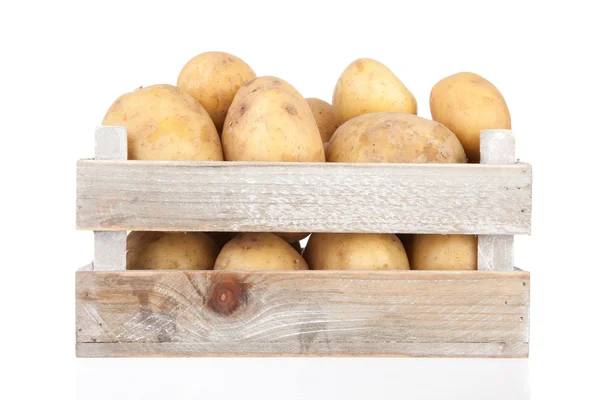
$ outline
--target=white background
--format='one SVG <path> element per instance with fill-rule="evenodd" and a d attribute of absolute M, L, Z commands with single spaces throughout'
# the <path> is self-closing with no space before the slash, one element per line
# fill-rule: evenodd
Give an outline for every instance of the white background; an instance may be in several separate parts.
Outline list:
<path fill-rule="evenodd" d="M 428 1 L 396 2 L 365 1 L 356 7 L 327 1 L 312 2 L 202 1 L 131 2 L 106 0 L 95 2 L 2 2 L 0 9 L 0 73 L 1 229 L 0 254 L 2 367 L 0 398 L 74 398 L 76 390 L 83 399 L 168 398 L 208 398 L 223 392 L 247 398 L 423 398 L 506 399 L 526 398 L 530 381 L 532 398 L 598 398 L 598 279 L 600 155 L 600 64 L 598 60 L 600 33 L 592 2 Z M 306 96 L 330 100 L 336 80 L 347 64 L 359 57 L 371 57 L 388 65 L 417 97 L 420 116 L 429 117 L 428 98 L 431 87 L 443 77 L 463 70 L 476 72 L 492 81 L 503 93 L 511 109 L 518 158 L 534 165 L 533 236 L 516 238 L 516 265 L 532 272 L 531 360 L 298 359 L 76 360 L 74 352 L 74 271 L 92 259 L 92 233 L 75 231 L 75 160 L 93 156 L 93 132 L 114 98 L 143 84 L 174 83 L 182 66 L 195 54 L 211 50 L 226 50 L 246 60 L 259 75 L 276 75 L 290 82 Z"/>

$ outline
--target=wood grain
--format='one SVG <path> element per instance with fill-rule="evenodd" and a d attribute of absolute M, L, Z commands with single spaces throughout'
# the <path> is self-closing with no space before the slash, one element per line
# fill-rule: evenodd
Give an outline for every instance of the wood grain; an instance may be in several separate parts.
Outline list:
<path fill-rule="evenodd" d="M 466 234 L 530 234 L 531 204 L 531 167 L 525 164 L 507 165 L 395 164 L 199 162 L 169 161 L 112 161 L 80 160 L 77 167 L 77 227 L 81 229 L 110 230 L 227 231 L 348 232 L 431 233 Z"/>
<path fill-rule="evenodd" d="M 529 274 L 525 272 L 443 271 L 295 271 L 283 272 L 167 271 L 78 271 L 77 276 L 77 352 L 80 357 L 196 356 L 232 356 L 316 355 L 379 356 L 526 357 L 528 353 L 529 295 Z"/>
<path fill-rule="evenodd" d="M 510 235 L 480 235 L 478 238 L 478 270 L 501 271 L 511 271 L 514 267 L 514 236 Z M 492 129 L 488 130 L 482 130 L 480 136 L 480 142 L 481 164 L 499 165 L 514 164 L 516 160 L 515 157 L 515 139 L 511 130 L 499 129 Z"/>

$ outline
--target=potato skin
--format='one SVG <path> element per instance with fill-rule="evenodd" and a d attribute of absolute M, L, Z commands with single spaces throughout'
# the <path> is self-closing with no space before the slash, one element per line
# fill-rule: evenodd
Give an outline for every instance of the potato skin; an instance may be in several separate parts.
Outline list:
<path fill-rule="evenodd" d="M 250 81 L 243 85 L 245 93 L 255 93 L 262 90 L 271 88 L 280 90 L 288 93 L 294 96 L 303 98 L 302 94 L 293 86 L 286 81 L 280 78 L 273 76 L 262 76 L 257 78 Z"/>
<path fill-rule="evenodd" d="M 244 270 L 248 271 L 261 270 L 305 270 L 309 268 L 301 255 L 289 244 L 277 236 L 271 233 L 244 233 L 237 236 L 225 245 L 218 256 L 215 265 L 215 270 Z"/>
<path fill-rule="evenodd" d="M 218 248 L 214 241 L 206 234 L 199 232 L 131 232 L 127 238 L 127 255 L 126 268 L 133 270 L 145 269 L 154 270 L 205 270 L 213 268 L 218 252 Z"/>
<path fill-rule="evenodd" d="M 407 247 L 410 261 L 411 269 L 418 270 L 477 270 L 477 235 L 427 235 L 417 234 L 412 237 L 410 245 Z"/>
<path fill-rule="evenodd" d="M 493 84 L 477 74 L 466 72 L 462 72 L 447 77 L 438 82 L 432 89 L 430 96 L 430 107 L 433 120 L 438 121 L 455 133 L 463 146 L 470 162 L 480 162 L 480 131 L 484 129 L 511 129 L 511 119 L 508 107 L 501 93 Z"/>
<path fill-rule="evenodd" d="M 223 52 L 206 52 L 196 56 L 186 63 L 179 75 L 177 81 L 177 86 L 195 98 L 207 111 L 219 132 L 221 131 L 228 110 L 239 88 L 245 83 L 256 78 L 256 74 L 248 64 L 234 55 Z"/>
<path fill-rule="evenodd" d="M 409 262 L 403 245 L 395 234 L 362 234 L 340 233 L 313 233 L 309 239 L 303 254 L 310 269 L 319 270 L 409 270 Z"/>
<path fill-rule="evenodd" d="M 337 120 L 332 105 L 322 100 L 315 98 L 305 98 L 315 118 L 323 143 L 327 143 L 335 131 L 340 125 Z"/>
<path fill-rule="evenodd" d="M 223 160 L 222 148 L 216 128 L 204 108 L 192 97 L 178 88 L 173 86 L 164 84 L 145 87 L 120 96 L 110 107 L 102 121 L 102 125 L 124 126 L 127 130 L 128 152 L 128 158 L 134 160 L 206 160 L 219 161 Z"/>
<path fill-rule="evenodd" d="M 353 62 L 344 70 L 335 87 L 332 103 L 336 119 L 340 124 L 360 115 L 376 112 L 404 112 L 417 115 L 417 104 L 414 96 L 391 70 L 380 62 L 366 58 L 361 58 Z"/>
<path fill-rule="evenodd" d="M 221 137 L 225 159 L 231 161 L 272 161 L 295 162 L 325 162 L 323 145 L 315 119 L 307 103 L 297 90 L 281 79 L 272 77 L 260 77 L 244 85 L 237 93 L 227 115 Z"/>
<path fill-rule="evenodd" d="M 448 129 L 439 123 L 406 113 L 394 112 L 382 112 L 362 115 L 351 120 L 340 126 L 332 137 L 327 148 L 327 161 L 334 162 L 405 163 L 463 163 L 467 161 L 463 148 L 454 134 Z"/>

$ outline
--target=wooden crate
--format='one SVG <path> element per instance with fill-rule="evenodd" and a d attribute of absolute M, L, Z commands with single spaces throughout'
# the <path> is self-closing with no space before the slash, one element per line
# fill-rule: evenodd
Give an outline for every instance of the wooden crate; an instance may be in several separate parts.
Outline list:
<path fill-rule="evenodd" d="M 509 130 L 481 131 L 482 164 L 386 164 L 127 161 L 125 129 L 117 127 L 100 127 L 96 133 L 96 159 L 77 162 L 77 228 L 95 230 L 94 262 L 76 273 L 77 356 L 82 357 L 194 356 L 372 356 L 527 357 L 529 337 L 529 273 L 513 268 L 513 235 L 531 233 L 531 165 L 514 162 L 514 138 Z M 126 232 L 131 230 L 439 233 L 478 235 L 478 271 L 283 271 L 261 272 L 202 271 L 125 271 Z"/>

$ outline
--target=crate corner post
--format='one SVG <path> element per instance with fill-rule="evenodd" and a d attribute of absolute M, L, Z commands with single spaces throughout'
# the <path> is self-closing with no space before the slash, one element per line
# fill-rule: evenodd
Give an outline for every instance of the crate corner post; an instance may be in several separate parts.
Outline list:
<path fill-rule="evenodd" d="M 478 270 L 497 271 L 512 271 L 514 268 L 514 235 L 478 235 Z M 515 163 L 515 140 L 511 130 L 503 129 L 487 129 L 480 132 L 480 163 L 492 165 L 507 165 Z"/>
<path fill-rule="evenodd" d="M 126 243 L 127 231 L 98 231 L 94 230 L 94 257 L 92 265 L 93 270 L 125 270 L 126 266 Z M 95 160 L 127 160 L 127 133 L 125 127 L 115 126 L 99 126 L 95 132 Z"/>

